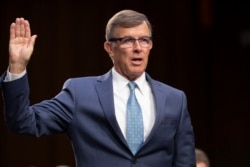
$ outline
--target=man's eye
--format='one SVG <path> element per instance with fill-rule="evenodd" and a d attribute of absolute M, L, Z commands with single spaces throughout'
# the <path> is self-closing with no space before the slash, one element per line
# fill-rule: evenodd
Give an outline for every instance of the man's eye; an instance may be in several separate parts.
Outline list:
<path fill-rule="evenodd" d="M 147 38 L 143 38 L 139 39 L 141 42 L 145 42 L 148 43 L 149 41 L 149 39 Z"/>
<path fill-rule="evenodd" d="M 125 40 L 124 38 L 122 42 L 125 43 L 129 43 L 134 41 L 134 39 L 132 38 L 125 38 Z"/>

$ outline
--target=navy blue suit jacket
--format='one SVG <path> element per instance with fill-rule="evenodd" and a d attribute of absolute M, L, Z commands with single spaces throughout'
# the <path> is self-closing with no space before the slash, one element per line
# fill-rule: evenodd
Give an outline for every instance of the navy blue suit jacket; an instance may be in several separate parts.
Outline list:
<path fill-rule="evenodd" d="M 116 120 L 114 109 L 114 104 L 112 84 L 112 75 L 110 71 L 102 76 L 92 77 L 73 78 L 66 81 L 61 92 L 53 98 L 34 105 L 30 105 L 29 98 L 29 87 L 27 75 L 17 80 L 9 82 L 1 82 L 4 100 L 6 122 L 8 126 L 14 133 L 31 135 L 39 137 L 45 135 L 49 135 L 66 132 L 72 144 L 76 160 L 77 167 L 128 167 L 132 166 L 139 167 L 195 167 L 194 140 L 194 136 L 190 116 L 188 112 L 186 96 L 184 92 L 152 79 L 147 73 L 146 78 L 150 85 L 153 93 L 156 109 L 156 121 L 150 134 L 141 148 L 134 157 L 131 152 Z"/>

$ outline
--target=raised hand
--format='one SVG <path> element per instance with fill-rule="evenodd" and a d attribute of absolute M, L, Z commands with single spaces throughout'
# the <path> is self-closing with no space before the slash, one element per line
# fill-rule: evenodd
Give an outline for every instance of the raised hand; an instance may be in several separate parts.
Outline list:
<path fill-rule="evenodd" d="M 15 22 L 12 23 L 10 27 L 10 32 L 9 51 L 9 71 L 16 74 L 20 73 L 24 71 L 30 59 L 33 52 L 35 42 L 37 35 L 32 35 L 31 37 L 31 32 L 29 22 L 23 18 L 16 18 Z"/>

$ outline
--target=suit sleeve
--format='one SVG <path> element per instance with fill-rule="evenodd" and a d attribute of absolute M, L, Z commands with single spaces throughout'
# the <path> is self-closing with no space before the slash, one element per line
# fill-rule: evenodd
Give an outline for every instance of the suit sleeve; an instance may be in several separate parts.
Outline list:
<path fill-rule="evenodd" d="M 192 125 L 190 115 L 187 108 L 187 101 L 186 96 L 183 92 L 182 101 L 182 109 L 175 139 L 175 151 L 173 163 L 174 163 L 173 167 L 196 167 L 195 154 L 195 147 L 194 134 Z"/>
<path fill-rule="evenodd" d="M 74 103 L 73 104 L 74 98 L 73 100 L 72 90 L 70 90 L 65 86 L 59 94 L 55 97 L 49 100 L 45 100 L 39 103 L 30 106 L 30 102 L 29 95 L 30 91 L 29 86 L 27 74 L 25 74 L 22 78 L 9 82 L 2 82 L 2 87 L 4 106 L 4 115 L 6 123 L 8 127 L 11 131 L 15 133 L 29 135 L 39 137 L 45 135 L 49 135 L 58 133 L 62 133 L 66 131 L 72 119 Z M 70 84 L 66 83 L 65 85 Z"/>

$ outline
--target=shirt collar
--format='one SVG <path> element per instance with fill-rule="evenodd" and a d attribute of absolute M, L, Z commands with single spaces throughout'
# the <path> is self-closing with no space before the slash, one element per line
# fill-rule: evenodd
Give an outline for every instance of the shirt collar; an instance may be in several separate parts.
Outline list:
<path fill-rule="evenodd" d="M 118 86 L 116 87 L 119 88 L 122 90 L 127 87 L 127 85 L 130 81 L 126 78 L 117 72 L 114 67 L 112 69 L 113 83 Z M 147 83 L 146 81 L 145 72 L 143 72 L 143 74 L 138 78 L 134 81 L 137 85 L 140 92 L 143 94 L 144 90 L 146 89 L 145 87 Z"/>

